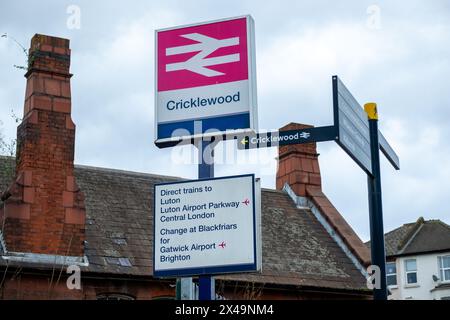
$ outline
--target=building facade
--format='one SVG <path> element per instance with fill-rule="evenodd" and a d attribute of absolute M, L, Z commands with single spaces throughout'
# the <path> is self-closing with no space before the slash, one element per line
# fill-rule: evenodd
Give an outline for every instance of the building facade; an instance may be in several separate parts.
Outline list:
<path fill-rule="evenodd" d="M 406 224 L 390 232 L 385 235 L 387 266 L 386 264 L 387 282 L 390 293 L 389 299 L 396 300 L 450 300 L 450 226 L 439 220 L 426 220 L 420 218 L 414 223 Z"/>

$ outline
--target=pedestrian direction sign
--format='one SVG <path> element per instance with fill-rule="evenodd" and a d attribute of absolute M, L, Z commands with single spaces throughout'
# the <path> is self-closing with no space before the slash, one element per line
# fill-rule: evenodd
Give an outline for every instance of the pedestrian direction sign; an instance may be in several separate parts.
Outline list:
<path fill-rule="evenodd" d="M 238 144 L 238 149 L 249 149 L 267 147 L 273 147 L 294 144 L 310 143 L 324 141 L 334 140 L 336 136 L 336 131 L 334 126 L 328 126 L 324 127 L 315 128 L 315 127 L 295 130 L 277 131 L 246 135 L 237 136 Z"/>
<path fill-rule="evenodd" d="M 370 137 L 368 117 L 366 113 L 357 101 L 337 76 L 332 76 L 333 92 L 333 100 L 334 122 L 336 129 L 336 141 L 363 170 L 372 175 L 372 165 L 370 147 Z M 392 165 L 396 170 L 400 170 L 400 164 L 398 156 L 380 131 L 378 131 L 380 149 Z"/>
<path fill-rule="evenodd" d="M 380 149 L 395 169 L 398 170 L 400 169 L 400 163 L 399 158 L 398 156 L 380 131 L 378 132 L 379 138 L 379 143 Z"/>
<path fill-rule="evenodd" d="M 253 174 L 157 184 L 154 189 L 154 277 L 173 277 L 208 274 L 218 274 L 236 272 L 259 271 L 261 266 L 260 195 L 260 187 Z"/>
<path fill-rule="evenodd" d="M 359 166 L 365 171 L 371 175 L 372 169 L 370 145 L 370 137 L 368 120 L 366 112 L 362 108 L 350 92 L 336 75 L 332 77 L 333 85 L 333 101 L 334 121 L 337 132 L 337 137 L 336 141 Z"/>

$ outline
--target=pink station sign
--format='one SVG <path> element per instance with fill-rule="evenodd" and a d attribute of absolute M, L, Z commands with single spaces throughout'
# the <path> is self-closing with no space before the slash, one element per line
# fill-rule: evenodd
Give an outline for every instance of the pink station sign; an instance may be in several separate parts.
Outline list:
<path fill-rule="evenodd" d="M 157 30 L 155 35 L 156 47 L 156 74 L 155 89 L 156 123 L 156 143 L 205 136 L 211 136 L 225 133 L 230 134 L 257 130 L 257 111 L 254 48 L 254 22 L 250 16 L 239 17 L 165 29 Z"/>

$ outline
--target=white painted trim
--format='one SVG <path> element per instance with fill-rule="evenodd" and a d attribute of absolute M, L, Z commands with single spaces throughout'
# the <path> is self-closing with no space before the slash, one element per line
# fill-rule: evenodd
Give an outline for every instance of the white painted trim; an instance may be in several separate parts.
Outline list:
<path fill-rule="evenodd" d="M 305 197 L 297 196 L 287 183 L 283 187 L 283 191 L 289 195 L 296 205 L 298 209 L 309 209 L 333 239 L 344 252 L 347 256 L 366 279 L 367 279 L 368 275 L 366 268 L 360 263 L 358 259 L 350 250 L 343 240 L 334 230 L 331 226 L 326 220 L 318 208 L 314 204 L 312 201 Z"/>
<path fill-rule="evenodd" d="M 158 32 L 169 31 L 178 29 L 182 28 L 186 28 L 196 26 L 200 26 L 202 25 L 215 23 L 227 21 L 231 20 L 235 20 L 244 18 L 248 19 L 252 19 L 251 14 L 246 14 L 248 15 L 243 15 L 225 18 L 216 19 L 208 21 L 204 21 L 196 23 L 185 24 L 176 26 L 163 28 L 157 29 L 154 31 Z"/>
<path fill-rule="evenodd" d="M 310 208 L 308 205 L 307 200 L 306 198 L 298 196 L 295 193 L 290 187 L 286 182 L 283 188 L 283 191 L 287 193 L 295 203 L 298 209 L 304 209 L 306 210 Z"/>
<path fill-rule="evenodd" d="M 87 256 L 80 257 L 76 256 L 67 256 L 57 255 L 43 254 L 31 253 L 13 252 L 9 252 L 1 257 L 5 260 L 15 262 L 32 263 L 37 264 L 60 265 L 76 265 L 85 267 L 89 266 L 89 262 Z"/>
<path fill-rule="evenodd" d="M 0 253 L 5 254 L 7 253 L 7 249 L 5 240 L 4 239 L 2 231 L 0 231 Z"/>

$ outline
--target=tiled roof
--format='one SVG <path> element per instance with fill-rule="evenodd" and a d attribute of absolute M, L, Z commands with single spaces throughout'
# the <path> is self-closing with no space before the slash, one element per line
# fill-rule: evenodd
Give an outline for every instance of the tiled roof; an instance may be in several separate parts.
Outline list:
<path fill-rule="evenodd" d="M 306 186 L 306 192 L 308 196 L 320 210 L 322 214 L 330 225 L 332 226 L 335 232 L 339 234 L 351 252 L 366 266 L 370 265 L 371 259 L 370 252 L 356 233 L 333 205 L 323 192 L 320 187 L 314 186 Z"/>
<path fill-rule="evenodd" d="M 385 234 L 385 238 L 386 256 L 410 255 L 431 252 L 450 250 L 450 226 L 439 220 L 425 220 L 421 217 L 414 223 L 408 223 Z M 370 247 L 370 242 L 367 242 L 368 247 Z"/>
<path fill-rule="evenodd" d="M 86 225 L 86 254 L 90 263 L 86 271 L 100 273 L 127 274 L 131 276 L 152 276 L 153 186 L 155 183 L 177 181 L 179 178 L 84 166 L 75 166 L 75 173 L 78 185 L 85 195 L 87 212 Z M 228 275 L 219 277 L 227 280 L 246 281 L 278 285 L 288 285 L 357 290 L 365 290 L 365 279 L 351 261 L 339 247 L 309 210 L 298 209 L 288 195 L 281 191 L 262 189 L 262 236 L 263 256 L 262 273 L 238 274 Z M 11 179 L 11 173 L 5 173 L 4 164 L 12 159 L 0 157 L 0 190 L 4 190 Z"/>

